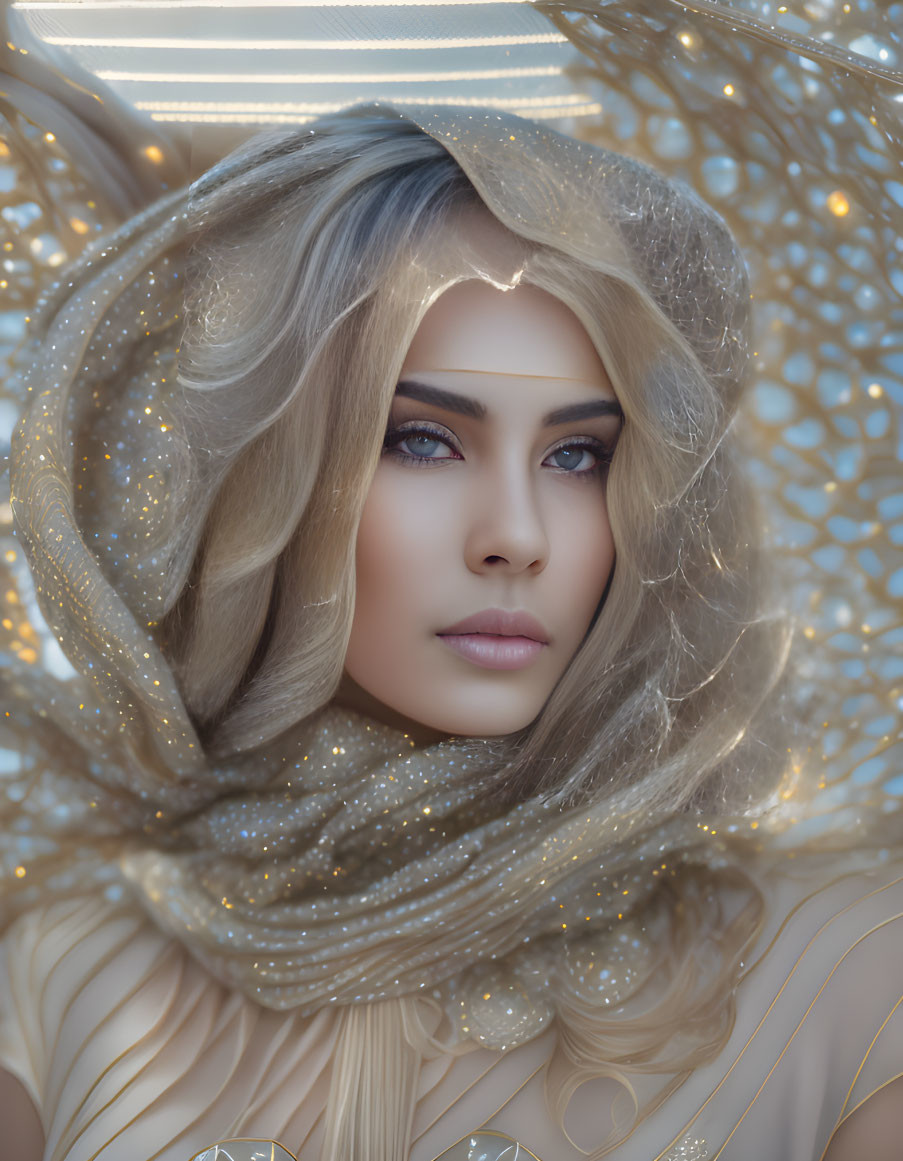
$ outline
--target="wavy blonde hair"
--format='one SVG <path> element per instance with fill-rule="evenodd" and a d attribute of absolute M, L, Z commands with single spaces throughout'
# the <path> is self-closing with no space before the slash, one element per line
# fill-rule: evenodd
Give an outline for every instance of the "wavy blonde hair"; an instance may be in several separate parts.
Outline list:
<path fill-rule="evenodd" d="M 318 121 L 314 130 L 268 133 L 243 147 L 199 195 L 181 366 L 183 426 L 191 451 L 185 519 L 172 575 L 186 579 L 159 631 L 208 748 L 219 755 L 255 748 L 317 710 L 333 696 L 340 678 L 353 610 L 354 539 L 403 357 L 425 311 L 442 289 L 480 269 L 462 231 L 463 215 L 485 205 L 468 177 L 443 145 L 410 122 L 372 109 Z M 610 224 L 612 261 L 586 262 L 567 246 L 518 233 L 518 222 L 492 206 L 522 256 L 522 278 L 562 300 L 585 326 L 607 369 L 626 417 L 608 482 L 608 506 L 618 559 L 609 591 L 582 646 L 536 720 L 496 746 L 494 784 L 511 797 L 540 793 L 560 803 L 608 794 L 666 815 L 694 804 L 714 812 L 751 805 L 769 790 L 784 764 L 755 724 L 775 688 L 787 653 L 785 624 L 768 613 L 755 505 L 741 473 L 730 421 L 740 382 L 711 373 L 711 352 L 693 348 L 678 325 L 695 292 L 691 259 L 671 316 L 655 301 Z M 712 237 L 727 232 L 710 210 Z"/>

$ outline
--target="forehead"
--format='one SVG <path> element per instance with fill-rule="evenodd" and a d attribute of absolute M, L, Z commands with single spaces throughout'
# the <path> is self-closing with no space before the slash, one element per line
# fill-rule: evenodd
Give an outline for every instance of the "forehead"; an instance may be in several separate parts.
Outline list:
<path fill-rule="evenodd" d="M 608 382 L 606 371 L 587 333 L 572 311 L 557 299 L 541 289 L 522 283 L 507 291 L 481 280 L 468 280 L 456 284 L 442 294 L 426 313 L 406 355 L 402 373 L 458 371 L 578 380 L 602 385 Z"/>

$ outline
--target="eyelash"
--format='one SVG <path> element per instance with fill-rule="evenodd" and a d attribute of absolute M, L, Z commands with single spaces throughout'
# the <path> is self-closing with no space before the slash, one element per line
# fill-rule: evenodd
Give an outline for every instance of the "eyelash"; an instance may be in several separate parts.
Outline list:
<path fill-rule="evenodd" d="M 447 462 L 451 458 L 463 458 L 448 436 L 444 429 L 437 429 L 424 422 L 413 426 L 404 426 L 388 429 L 384 440 L 383 451 L 399 461 L 419 467 L 433 465 L 439 462 Z M 399 450 L 398 445 L 413 436 L 425 436 L 440 443 L 455 453 L 455 457 L 443 457 L 439 460 L 423 456 L 418 456 Z"/>
<path fill-rule="evenodd" d="M 420 468 L 464 458 L 443 429 L 434 428 L 428 424 L 421 423 L 416 426 L 389 427 L 384 440 L 383 453 L 391 456 L 399 462 Z M 545 460 L 561 451 L 576 448 L 593 452 L 597 461 L 592 467 L 576 471 L 556 468 L 561 474 L 581 479 L 589 479 L 597 476 L 609 468 L 612 458 L 612 450 L 596 439 L 589 437 L 579 437 L 562 443 L 550 450 Z M 414 455 L 400 450 L 398 445 L 413 436 L 425 436 L 438 442 L 456 454 L 452 457 L 434 458 Z"/>

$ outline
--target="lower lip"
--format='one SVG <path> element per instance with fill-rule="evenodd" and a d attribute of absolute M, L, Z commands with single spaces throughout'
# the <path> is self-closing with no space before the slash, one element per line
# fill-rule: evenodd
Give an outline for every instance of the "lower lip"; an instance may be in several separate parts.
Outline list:
<path fill-rule="evenodd" d="M 528 666 L 545 647 L 544 643 L 523 636 L 501 636 L 485 634 L 453 634 L 449 635 L 439 635 L 441 640 L 461 656 L 474 664 L 486 668 L 500 670 L 516 670 Z"/>

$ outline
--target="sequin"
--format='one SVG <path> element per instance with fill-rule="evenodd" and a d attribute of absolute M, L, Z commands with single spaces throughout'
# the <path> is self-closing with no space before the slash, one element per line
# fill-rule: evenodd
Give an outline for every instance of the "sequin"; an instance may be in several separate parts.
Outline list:
<path fill-rule="evenodd" d="M 710 1155 L 706 1147 L 705 1139 L 688 1136 L 662 1156 L 661 1161 L 705 1161 Z"/>

